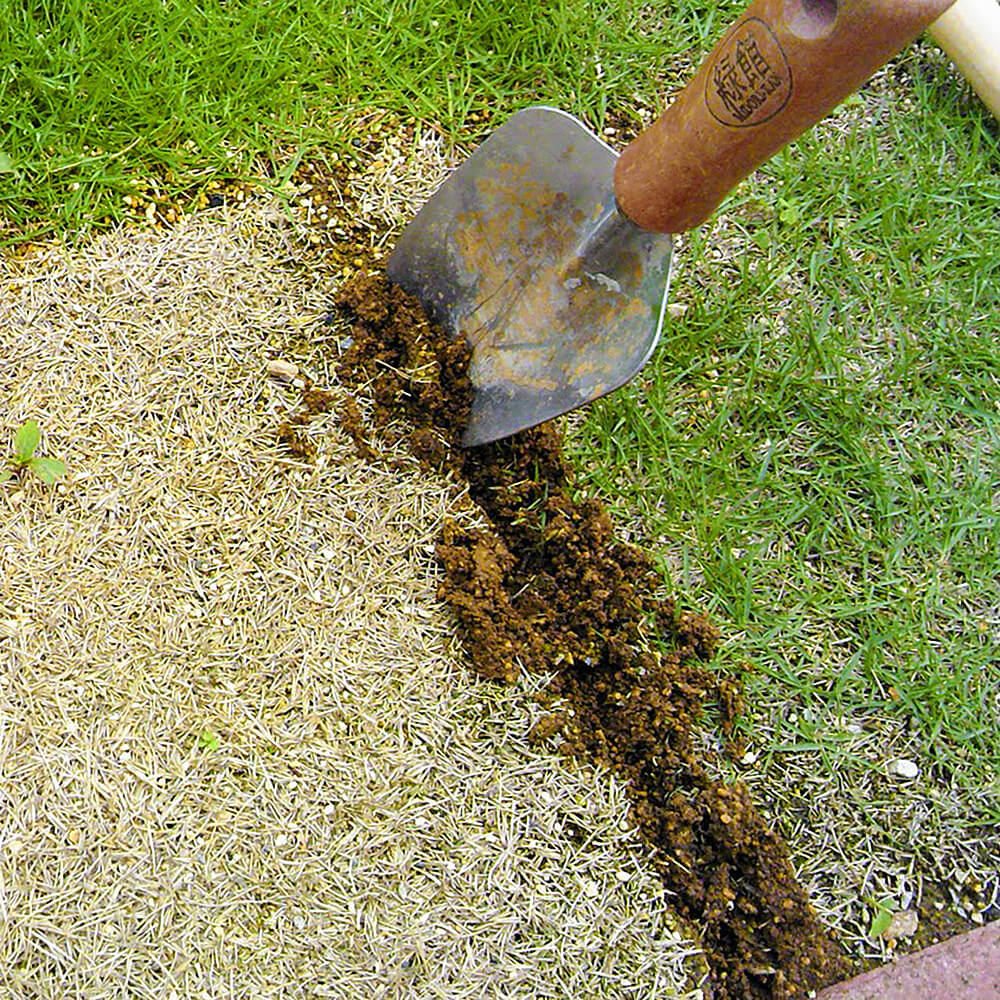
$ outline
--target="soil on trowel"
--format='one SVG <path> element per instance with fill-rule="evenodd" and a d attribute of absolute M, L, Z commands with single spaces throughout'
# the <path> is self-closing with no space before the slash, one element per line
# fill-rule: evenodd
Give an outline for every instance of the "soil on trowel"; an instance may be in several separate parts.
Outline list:
<path fill-rule="evenodd" d="M 794 874 L 783 842 L 766 824 L 743 786 L 723 784 L 708 774 L 696 738 L 706 706 L 716 706 L 726 731 L 740 705 L 738 686 L 707 668 L 719 635 L 706 618 L 678 612 L 672 603 L 657 596 L 662 580 L 647 554 L 619 540 L 603 505 L 578 490 L 554 425 L 544 425 L 490 445 L 463 450 L 458 443 L 470 409 L 469 349 L 431 327 L 418 304 L 381 275 L 359 275 L 345 286 L 336 303 L 351 325 L 352 345 L 340 363 L 340 377 L 374 399 L 374 420 L 381 434 L 406 434 L 415 457 L 464 481 L 491 526 L 484 531 L 446 522 L 436 551 L 445 576 L 440 595 L 455 611 L 470 662 L 486 678 L 513 681 L 521 671 L 555 672 L 543 698 L 552 710 L 532 734 L 539 740 L 558 740 L 565 751 L 613 768 L 629 782 L 635 821 L 654 852 L 656 866 L 680 913 L 697 929 L 709 963 L 711 994 L 721 1000 L 799 998 L 847 973 L 843 952 L 819 922 Z M 356 407 L 345 421 L 355 441 L 368 441 Z"/>

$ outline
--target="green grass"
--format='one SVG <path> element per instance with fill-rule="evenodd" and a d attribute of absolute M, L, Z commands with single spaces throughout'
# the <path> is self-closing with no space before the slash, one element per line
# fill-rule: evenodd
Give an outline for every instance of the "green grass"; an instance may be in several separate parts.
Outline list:
<path fill-rule="evenodd" d="M 917 112 L 904 113 L 905 88 L 888 77 L 767 166 L 730 201 L 725 224 L 699 231 L 681 250 L 672 298 L 690 306 L 682 319 L 669 323 L 657 355 L 638 383 L 592 408 L 573 445 L 585 475 L 625 515 L 641 513 L 645 541 L 661 552 L 684 602 L 708 609 L 728 633 L 723 662 L 750 664 L 749 699 L 762 723 L 778 726 L 774 745 L 813 749 L 837 759 L 838 731 L 814 720 L 891 718 L 917 736 L 923 770 L 965 790 L 972 821 L 1000 821 L 1000 167 L 996 124 L 967 95 L 941 58 L 915 51 L 899 66 L 915 78 Z M 800 708 L 793 722 L 782 721 L 786 706 Z"/>
<path fill-rule="evenodd" d="M 432 119 L 449 129 L 458 130 L 472 108 L 506 116 L 515 107 L 541 98 L 600 119 L 611 94 L 637 86 L 649 69 L 635 60 L 657 50 L 641 38 L 625 0 L 605 4 L 565 3 L 540 6 L 525 0 L 500 5 L 484 0 L 458 4 L 444 0 L 220 0 L 198 4 L 185 0 L 39 0 L 7 9 L 0 23 L 0 207 L 15 230 L 77 229 L 106 213 L 117 213 L 130 180 L 154 174 L 180 190 L 212 176 L 245 174 L 262 161 L 287 161 L 315 146 L 349 141 L 351 113 L 378 106 Z"/>
<path fill-rule="evenodd" d="M 1000 820 L 1000 308 L 1000 161 L 997 127 L 938 53 L 919 46 L 821 129 L 797 143 L 740 188 L 717 220 L 683 242 L 672 298 L 690 306 L 683 319 L 670 321 L 656 358 L 633 385 L 591 408 L 570 444 L 582 476 L 627 519 L 639 518 L 638 538 L 663 557 L 682 602 L 709 610 L 727 633 L 719 668 L 749 663 L 750 735 L 765 733 L 771 749 L 811 748 L 838 767 L 870 766 L 841 756 L 835 732 L 813 720 L 889 717 L 918 737 L 925 771 L 962 790 L 970 824 Z M 732 3 L 643 8 L 629 2 L 392 0 L 36 0 L 7 6 L 0 27 L 0 240 L 79 231 L 119 207 L 131 180 L 151 174 L 180 191 L 214 177 L 280 169 L 315 150 L 350 143 L 353 115 L 376 106 L 435 121 L 459 135 L 473 109 L 497 121 L 533 100 L 556 104 L 598 122 L 657 102 L 657 92 L 675 87 L 739 7 Z"/>

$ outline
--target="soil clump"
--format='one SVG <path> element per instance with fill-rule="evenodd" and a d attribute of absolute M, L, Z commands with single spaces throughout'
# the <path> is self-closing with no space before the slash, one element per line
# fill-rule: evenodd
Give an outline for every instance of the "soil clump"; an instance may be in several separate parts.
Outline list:
<path fill-rule="evenodd" d="M 532 734 L 539 740 L 557 740 L 561 750 L 615 769 L 629 783 L 635 821 L 653 851 L 658 872 L 681 914 L 697 928 L 710 967 L 712 995 L 721 1000 L 796 1000 L 849 972 L 842 950 L 820 923 L 792 869 L 785 845 L 756 809 L 745 787 L 716 781 L 706 769 L 696 735 L 706 706 L 716 705 L 727 736 L 741 704 L 738 683 L 707 668 L 720 636 L 705 617 L 681 612 L 659 595 L 663 582 L 652 560 L 638 548 L 619 541 L 602 503 L 583 494 L 562 454 L 559 432 L 551 423 L 479 448 L 462 449 L 458 443 L 468 415 L 472 389 L 466 372 L 470 350 L 431 326 L 418 303 L 377 273 L 357 275 L 339 292 L 335 305 L 351 325 L 351 345 L 338 365 L 340 378 L 374 400 L 373 422 L 383 434 L 406 434 L 413 454 L 426 465 L 462 480 L 492 527 L 479 531 L 446 522 L 436 552 L 445 575 L 439 593 L 456 615 L 470 662 L 484 678 L 513 681 L 521 671 L 556 672 L 542 699 L 552 710 Z M 356 405 L 345 412 L 345 427 L 370 458 L 369 436 Z"/>

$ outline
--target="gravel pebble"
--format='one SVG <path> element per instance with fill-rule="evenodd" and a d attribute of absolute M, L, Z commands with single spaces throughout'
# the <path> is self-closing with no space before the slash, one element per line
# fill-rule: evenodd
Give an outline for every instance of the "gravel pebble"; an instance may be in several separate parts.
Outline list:
<path fill-rule="evenodd" d="M 917 764 L 910 760 L 902 758 L 898 758 L 889 762 L 887 769 L 890 776 L 903 780 L 911 780 L 916 778 L 919 773 L 919 768 Z"/>

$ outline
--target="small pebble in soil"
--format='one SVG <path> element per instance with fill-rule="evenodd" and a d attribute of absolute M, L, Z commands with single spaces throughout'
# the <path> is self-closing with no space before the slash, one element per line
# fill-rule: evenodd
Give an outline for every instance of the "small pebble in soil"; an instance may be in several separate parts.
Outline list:
<path fill-rule="evenodd" d="M 887 766 L 887 771 L 891 777 L 901 780 L 913 780 L 919 775 L 919 766 L 914 762 L 904 758 L 898 758 L 889 762 Z"/>
<path fill-rule="evenodd" d="M 298 373 L 298 366 L 292 362 L 285 361 L 280 359 L 272 359 L 267 362 L 266 370 L 269 376 L 280 379 L 289 381 L 297 377 Z"/>
<path fill-rule="evenodd" d="M 916 934 L 919 923 L 919 918 L 917 912 L 913 910 L 903 910 L 892 914 L 888 925 L 882 932 L 881 936 L 886 940 L 896 940 L 902 938 L 911 938 Z"/>

